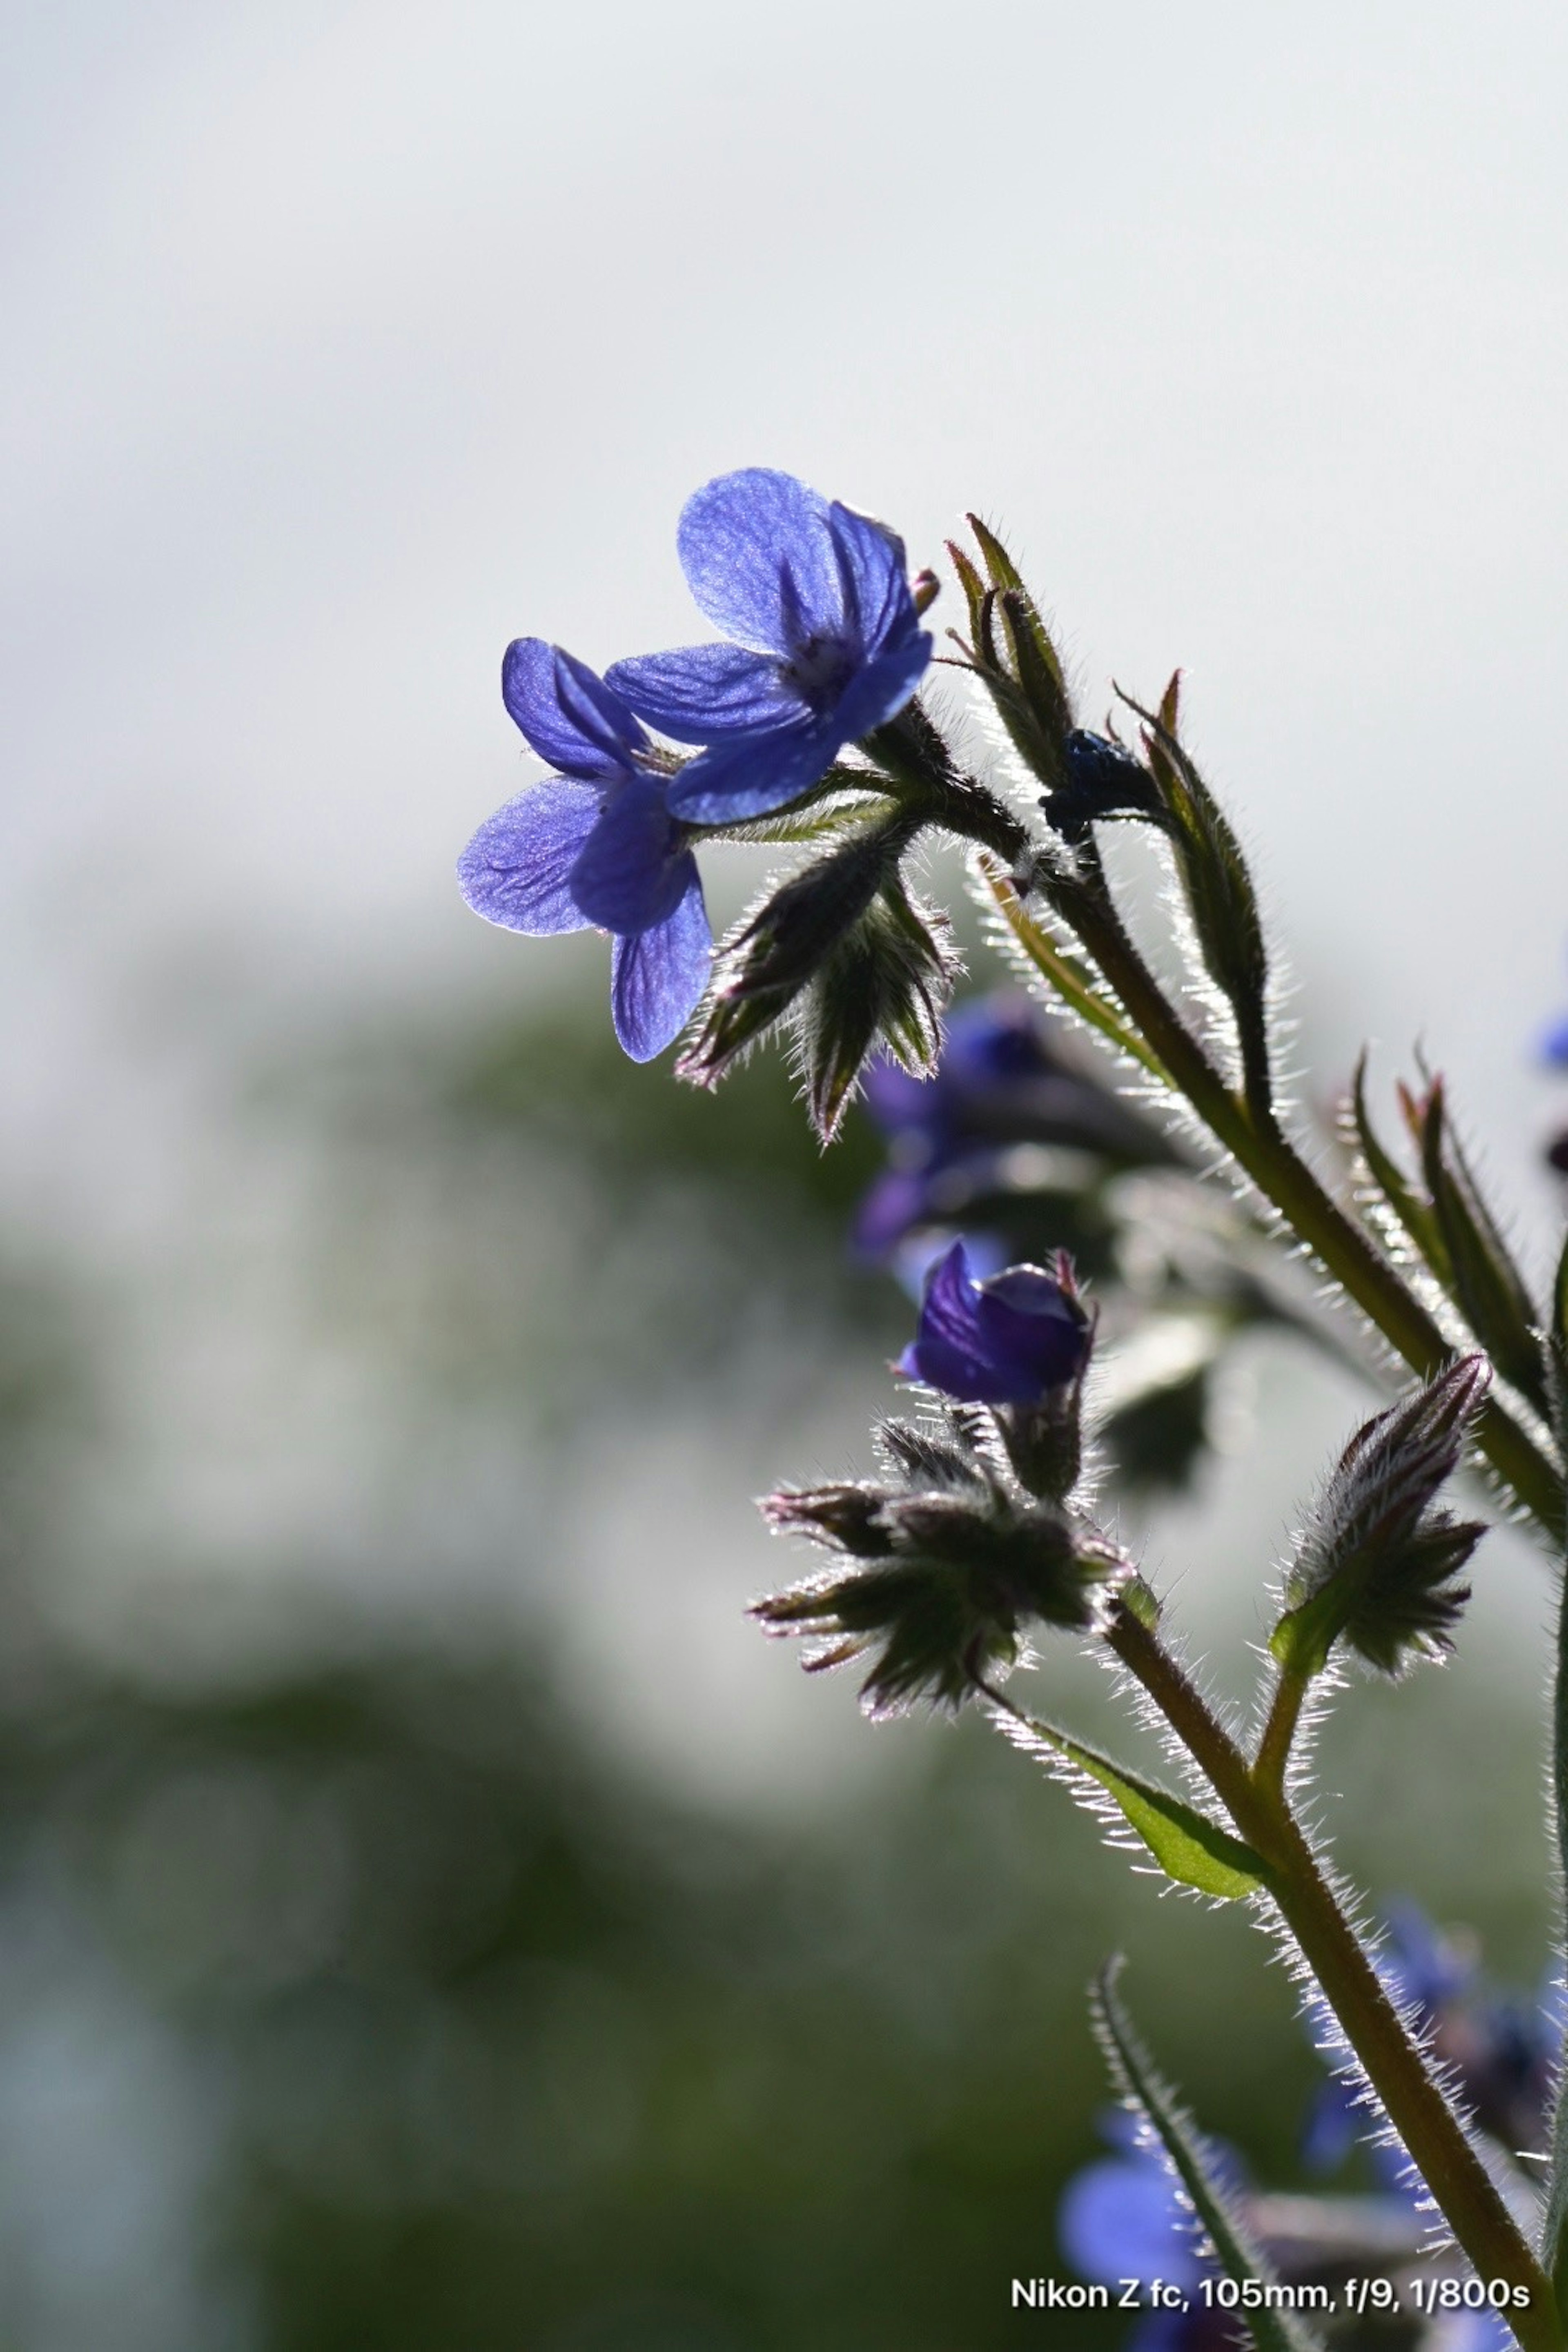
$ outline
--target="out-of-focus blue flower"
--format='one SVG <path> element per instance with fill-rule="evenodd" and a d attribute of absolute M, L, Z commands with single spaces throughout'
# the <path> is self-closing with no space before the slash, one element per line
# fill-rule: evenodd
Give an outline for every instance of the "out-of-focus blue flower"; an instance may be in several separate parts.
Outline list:
<path fill-rule="evenodd" d="M 616 663 L 606 677 L 631 709 L 675 741 L 709 747 L 670 785 L 670 807 L 681 817 L 706 824 L 735 822 L 781 808 L 816 783 L 843 749 L 893 717 L 910 698 L 931 656 L 931 637 L 919 627 L 901 541 L 884 526 L 820 496 L 782 471 L 752 467 L 718 478 L 692 495 L 680 518 L 677 544 L 689 584 L 702 613 L 735 642 L 686 647 Z"/>
<path fill-rule="evenodd" d="M 1190 2304 L 1186 2311 L 1145 2311 L 1127 2340 L 1127 2352 L 1213 2352 L 1234 2342 L 1234 2321 L 1222 2311 L 1205 2309 L 1196 2293 L 1202 2280 L 1220 2277 L 1217 2268 L 1200 2254 L 1193 2215 L 1182 2206 L 1175 2179 L 1155 2146 L 1140 2138 L 1131 2116 L 1115 2111 L 1102 2120 L 1105 2135 L 1121 2152 L 1086 2166 L 1070 2179 L 1058 2208 L 1058 2227 L 1062 2252 L 1074 2272 L 1089 2283 L 1121 2288 L 1130 2279 L 1145 2288 L 1158 2279 L 1184 2292 Z M 1209 2146 L 1234 2190 L 1241 2186 L 1241 2169 L 1232 2151 Z"/>
<path fill-rule="evenodd" d="M 1016 1265 L 980 1281 L 973 1277 L 963 1241 L 955 1242 L 929 1276 L 916 1337 L 899 1361 L 898 1370 L 960 1402 L 1033 1407 L 1077 1377 L 1087 1359 L 1090 1339 L 1089 1318 L 1063 1283 L 1036 1265 Z"/>
<path fill-rule="evenodd" d="M 1542 2150 L 1546 2143 L 1552 2085 L 1563 2042 L 1562 1989 L 1550 1983 L 1535 2002 L 1494 1991 L 1482 1981 L 1474 1954 L 1437 1930 L 1415 1904 L 1405 1900 L 1389 1907 L 1387 1938 L 1377 1957 L 1378 1972 L 1396 2002 L 1410 2011 L 1436 2057 L 1458 2084 L 1462 2098 L 1479 2127 L 1510 2149 Z M 1336 2168 L 1368 2128 L 1369 2116 L 1351 2084 L 1334 2080 L 1324 2085 L 1310 2115 L 1303 2147 L 1304 2160 L 1321 2172 Z M 1374 2145 L 1373 2158 L 1393 2185 L 1408 2186 L 1407 2168 L 1396 2152 Z"/>
<path fill-rule="evenodd" d="M 924 1080 L 885 1060 L 872 1064 L 864 1081 L 867 1107 L 889 1138 L 890 1165 L 870 1188 L 857 1216 L 853 1241 L 859 1255 L 884 1262 L 921 1228 L 964 1222 L 970 1203 L 1006 1187 L 1006 1156 L 1021 1144 L 1039 1144 L 1090 1153 L 1113 1164 L 1131 1166 L 1173 1157 L 1156 1129 L 1093 1079 L 1054 1054 L 1026 996 L 1004 992 L 962 1003 L 949 1018 L 937 1072 Z"/>
<path fill-rule="evenodd" d="M 704 991 L 711 959 L 711 936 L 688 828 L 669 812 L 667 779 L 650 771 L 648 737 L 621 698 L 584 664 L 539 638 L 525 638 L 509 646 L 501 672 L 505 707 L 531 745 L 558 772 L 512 798 L 479 828 L 458 862 L 460 886 L 469 906 L 492 923 L 535 937 L 596 926 L 613 934 L 612 1010 L 617 1038 L 634 1061 L 648 1061 L 677 1037 Z"/>

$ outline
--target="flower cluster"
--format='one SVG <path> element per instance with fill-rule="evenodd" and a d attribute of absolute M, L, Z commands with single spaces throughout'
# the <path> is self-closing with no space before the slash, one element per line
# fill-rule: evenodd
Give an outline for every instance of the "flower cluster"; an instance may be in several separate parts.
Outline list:
<path fill-rule="evenodd" d="M 1348 1168 L 1325 1179 L 1279 1089 L 1277 969 L 1241 839 L 1180 737 L 1179 673 L 1139 720 L 1137 747 L 1079 727 L 1057 646 L 1007 549 L 973 516 L 974 553 L 951 550 L 969 619 L 954 661 L 988 697 L 1004 735 L 995 789 L 969 772 L 915 691 L 932 651 L 920 621 L 930 597 L 890 532 L 780 474 L 753 468 L 708 484 L 682 516 L 679 551 L 695 598 L 724 640 L 616 663 L 603 677 L 538 638 L 510 647 L 502 681 L 508 709 L 553 772 L 482 827 L 461 863 L 469 902 L 502 926 L 540 934 L 595 926 L 613 937 L 615 1024 L 627 1052 L 646 1060 L 689 1027 L 681 1074 L 710 1085 L 761 1038 L 788 1025 L 809 1115 L 826 1142 L 867 1072 L 892 1162 L 861 1214 L 861 1254 L 925 1273 L 917 1331 L 895 1370 L 919 1388 L 914 1415 L 878 1431 L 878 1475 L 776 1492 L 766 1516 L 828 1557 L 817 1573 L 755 1606 L 766 1629 L 805 1636 L 809 1665 L 862 1660 L 871 1710 L 970 1700 L 1181 1888 L 1279 1916 L 1407 2168 L 1325 2237 L 1327 2203 L 1256 2197 L 1190 2125 L 1101 1972 L 1095 2015 L 1113 2075 L 1209 2236 L 1172 2247 L 1172 2194 L 1142 2147 L 1125 2150 L 1069 2203 L 1068 2233 L 1083 2263 L 1204 2282 L 1217 2263 L 1226 2292 L 1148 2318 L 1142 2352 L 1191 2352 L 1232 2338 L 1235 2309 L 1284 2314 L 1289 2280 L 1341 2268 L 1385 2284 L 1423 2254 L 1410 2183 L 1420 2172 L 1454 2234 L 1448 2284 L 1482 2291 L 1442 2305 L 1422 2341 L 1462 2352 L 1501 2341 L 1501 2310 L 1524 2352 L 1563 2352 L 1554 2282 L 1568 2278 L 1568 2129 L 1552 2130 L 1543 2242 L 1509 2151 L 1541 2144 L 1553 2056 L 1542 2020 L 1481 1992 L 1444 1944 L 1402 1922 L 1380 1956 L 1313 1852 L 1305 1730 L 1351 1657 L 1389 1675 L 1451 1646 L 1468 1592 L 1461 1578 L 1482 1528 L 1449 1509 L 1447 1487 L 1477 1456 L 1560 1562 L 1568 1440 L 1568 1248 L 1549 1294 L 1530 1276 L 1461 1140 L 1439 1076 L 1400 1090 L 1406 1145 L 1381 1141 L 1359 1071 L 1347 1105 Z M 1214 1707 L 1167 1632 L 1170 1607 L 1090 1517 L 1080 1459 L 1083 1392 L 1099 1318 L 1085 1306 L 1078 1267 L 1105 1305 L 1109 1360 L 1094 1398 L 1121 1475 L 1142 1443 L 1172 1478 L 1202 1450 L 1210 1372 L 1235 1335 L 1264 1323 L 1292 1329 L 1376 1381 L 1367 1326 L 1403 1360 L 1415 1384 L 1356 1430 L 1291 1545 L 1252 1738 Z M 964 844 L 988 922 L 1016 966 L 1136 1075 L 1144 1107 L 1120 1105 L 1019 1016 L 983 1004 L 942 1031 L 957 961 L 951 927 L 910 888 L 911 856 L 932 835 Z M 1191 1797 L 1021 1708 L 997 1685 L 1038 1625 L 1089 1635 L 1114 1661 L 1184 1758 Z M 1180 892 L 1176 987 L 1129 924 L 1102 827 L 1141 822 Z M 696 854 L 721 835 L 806 850 L 717 948 L 708 927 Z M 1350 2108 L 1336 2090 L 1313 2124 L 1320 2155 L 1345 2139 Z M 1568 1633 L 1554 1697 L 1559 1795 L 1568 1750 Z M 1298 2339 L 1283 2321 L 1254 2334 L 1277 2348 Z"/>
<path fill-rule="evenodd" d="M 994 1671 L 1014 1665 L 1029 1622 L 1088 1631 L 1127 1571 L 1123 1557 L 1070 1500 L 1079 1475 L 1080 1391 L 1094 1331 L 1065 1260 L 1054 1273 L 1025 1265 L 977 1280 L 961 1241 L 931 1269 L 915 1337 L 895 1370 L 932 1394 L 929 1425 L 889 1420 L 877 1433 L 882 1478 L 774 1494 L 762 1507 L 774 1530 L 802 1536 L 846 1563 L 756 1603 L 752 1612 L 770 1632 L 805 1636 L 813 1671 L 869 1655 L 863 1696 L 872 1713 L 888 1713 L 919 1699 L 956 1708 Z"/>
<path fill-rule="evenodd" d="M 679 552 L 699 609 L 731 639 L 617 662 L 603 678 L 573 656 L 533 636 L 513 642 L 503 659 L 502 696 L 512 720 L 554 775 L 510 801 L 476 833 L 458 864 L 466 900 L 490 922 L 536 937 L 593 926 L 614 939 L 612 1004 L 617 1037 L 634 1060 L 652 1059 L 683 1030 L 708 986 L 713 947 L 692 846 L 698 839 L 797 803 L 815 790 L 846 747 L 889 721 L 910 699 L 931 655 L 931 638 L 920 626 L 900 541 L 883 526 L 775 471 L 752 467 L 717 478 L 694 494 L 679 520 Z M 677 745 L 702 747 L 684 758 L 649 739 L 644 721 Z"/>

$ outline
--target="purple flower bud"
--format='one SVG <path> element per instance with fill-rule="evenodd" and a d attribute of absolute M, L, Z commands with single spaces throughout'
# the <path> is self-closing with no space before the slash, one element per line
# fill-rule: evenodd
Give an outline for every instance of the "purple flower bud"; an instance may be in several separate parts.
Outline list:
<path fill-rule="evenodd" d="M 1046 795 L 1042 804 L 1048 823 L 1069 842 L 1085 840 L 1094 821 L 1117 817 L 1139 817 L 1158 822 L 1164 816 L 1163 806 L 1155 779 L 1123 746 L 1088 730 L 1072 730 L 1060 745 L 1066 784 Z"/>
<path fill-rule="evenodd" d="M 1034 1265 L 1017 1265 L 979 1282 L 973 1276 L 962 1240 L 949 1250 L 929 1276 L 916 1338 L 900 1359 L 897 1370 L 961 1402 L 998 1405 L 1033 1406 L 1077 1379 L 1086 1360 L 1090 1342 L 1090 1323 L 1076 1296 L 1063 1281 Z"/>

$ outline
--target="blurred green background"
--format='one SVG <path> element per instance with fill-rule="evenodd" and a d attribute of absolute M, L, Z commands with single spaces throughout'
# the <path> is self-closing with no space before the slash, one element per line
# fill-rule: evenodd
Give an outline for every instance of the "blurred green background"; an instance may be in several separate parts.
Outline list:
<path fill-rule="evenodd" d="M 859 1463 L 910 1311 L 891 1284 L 847 1265 L 843 1225 L 879 1151 L 867 1125 L 819 1157 L 777 1062 L 761 1059 L 715 1098 L 623 1063 L 609 1038 L 591 945 L 578 960 L 591 988 L 519 1013 L 484 1003 L 350 1018 L 326 1042 L 230 1062 L 212 1152 L 195 1154 L 174 1232 L 96 1276 L 18 1253 L 0 1318 L 6 1541 L 0 1693 L 0 2342 L 32 2347 L 501 2352 L 952 2352 L 1063 2324 L 1008 2307 L 1009 2279 L 1059 2270 L 1053 2216 L 1062 2179 L 1093 2153 L 1104 2090 L 1083 1989 L 1110 1949 L 1130 1952 L 1129 1995 L 1163 2058 L 1268 2183 L 1289 2183 L 1314 2068 L 1280 1971 L 1247 1922 L 1156 1895 L 1032 1765 L 971 1724 L 863 1725 L 847 1679 L 809 1680 L 740 1618 L 742 1602 L 784 1569 L 749 1512 L 763 1481 Z M 1541 1573 L 1503 1538 L 1460 1664 L 1391 1693 L 1349 1693 L 1326 1746 L 1338 1855 L 1364 1883 L 1476 1924 L 1500 1972 L 1533 1981 L 1547 1933 L 1537 1843 Z M 1290 1507 L 1358 1402 L 1352 1390 L 1272 1347 L 1242 1368 L 1253 1414 L 1196 1498 L 1154 1518 L 1148 1543 L 1227 1687 L 1245 1688 L 1263 1577 Z M 1105 1675 L 1066 1646 L 1043 1667 L 1051 1706 L 1105 1738 L 1114 1711 Z M 1127 2323 L 1081 2319 L 1068 2341 L 1117 2342 Z"/>

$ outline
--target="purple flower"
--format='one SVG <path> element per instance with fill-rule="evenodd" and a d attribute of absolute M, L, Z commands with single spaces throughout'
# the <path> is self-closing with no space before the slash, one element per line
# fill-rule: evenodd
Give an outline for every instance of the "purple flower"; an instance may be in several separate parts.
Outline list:
<path fill-rule="evenodd" d="M 531 745 L 558 773 L 511 799 L 479 828 L 458 861 L 459 884 L 468 906 L 490 922 L 535 937 L 596 926 L 613 934 L 612 1010 L 617 1038 L 631 1059 L 647 1062 L 673 1042 L 703 994 L 711 959 L 711 936 L 687 827 L 669 812 L 667 779 L 650 771 L 648 738 L 623 700 L 584 664 L 539 638 L 526 638 L 509 646 L 502 666 L 505 707 Z"/>
<path fill-rule="evenodd" d="M 1036 1407 L 1079 1375 L 1089 1351 L 1089 1324 L 1080 1306 L 1063 1283 L 1035 1265 L 1016 1265 L 979 1282 L 973 1277 L 964 1244 L 958 1240 L 940 1261 L 928 1279 L 917 1335 L 896 1369 L 961 1402 Z"/>
<path fill-rule="evenodd" d="M 963 1003 L 949 1017 L 939 1066 L 931 1078 L 917 1078 L 885 1058 L 870 1065 L 864 1087 L 868 1109 L 889 1139 L 891 1164 L 873 1184 L 858 1213 L 853 1237 L 858 1253 L 884 1261 L 921 1227 L 963 1223 L 973 1202 L 1009 1190 L 1009 1157 L 1019 1143 L 1063 1147 L 1121 1167 L 1170 1161 L 1174 1155 L 1157 1129 L 1089 1074 L 1075 1069 L 1043 1036 L 1038 1017 L 1025 996 L 1002 992 Z"/>
<path fill-rule="evenodd" d="M 623 661 L 609 671 L 608 681 L 632 709 L 674 740 L 709 747 L 670 784 L 669 805 L 689 822 L 723 824 L 776 810 L 811 788 L 845 747 L 890 719 L 908 701 L 931 655 L 931 638 L 918 625 L 900 541 L 882 525 L 820 497 L 786 473 L 751 467 L 718 478 L 695 493 L 683 510 L 677 536 L 681 562 L 698 606 L 735 643 L 701 645 Z"/>

